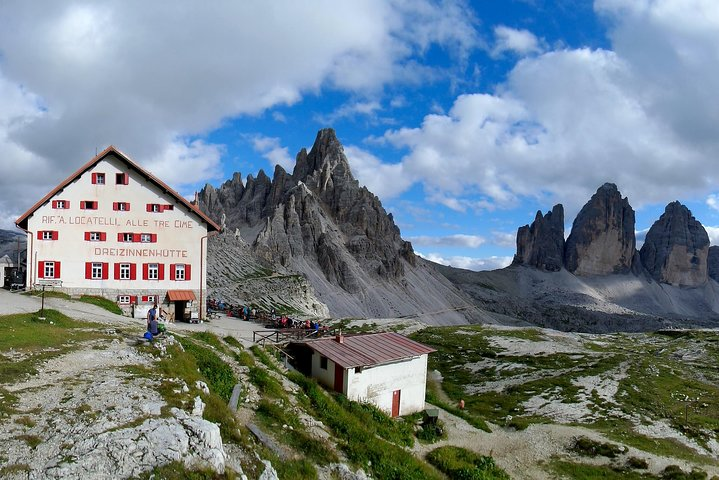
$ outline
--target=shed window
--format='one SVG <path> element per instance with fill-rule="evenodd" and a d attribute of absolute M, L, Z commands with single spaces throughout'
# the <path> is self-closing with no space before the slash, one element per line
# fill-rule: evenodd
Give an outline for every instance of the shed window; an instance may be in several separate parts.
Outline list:
<path fill-rule="evenodd" d="M 328 366 L 328 361 L 327 357 L 323 356 L 320 356 L 320 368 L 324 370 L 327 370 Z"/>

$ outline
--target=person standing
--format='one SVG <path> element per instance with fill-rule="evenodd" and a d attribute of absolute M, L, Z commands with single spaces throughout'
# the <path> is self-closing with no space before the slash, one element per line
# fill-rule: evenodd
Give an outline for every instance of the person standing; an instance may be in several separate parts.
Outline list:
<path fill-rule="evenodd" d="M 148 311 L 147 316 L 147 323 L 148 331 L 150 331 L 150 324 L 153 320 L 156 321 L 157 317 L 157 304 L 155 303 L 152 308 Z"/>

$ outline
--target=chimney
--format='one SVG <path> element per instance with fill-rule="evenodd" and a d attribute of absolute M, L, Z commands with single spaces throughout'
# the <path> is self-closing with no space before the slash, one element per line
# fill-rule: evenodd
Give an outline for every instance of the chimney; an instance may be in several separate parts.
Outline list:
<path fill-rule="evenodd" d="M 344 337 L 341 332 L 341 329 L 337 335 L 336 334 L 335 341 L 341 344 L 344 344 Z"/>

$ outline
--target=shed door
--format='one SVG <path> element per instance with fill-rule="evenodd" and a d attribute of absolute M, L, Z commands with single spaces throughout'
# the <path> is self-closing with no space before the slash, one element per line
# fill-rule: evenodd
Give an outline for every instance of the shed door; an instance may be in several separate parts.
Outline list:
<path fill-rule="evenodd" d="M 344 369 L 339 365 L 335 363 L 334 366 L 334 390 L 338 392 L 343 393 L 344 379 Z"/>
<path fill-rule="evenodd" d="M 400 404 L 401 390 L 397 390 L 393 391 L 391 417 L 395 417 L 399 416 L 400 408 Z"/>

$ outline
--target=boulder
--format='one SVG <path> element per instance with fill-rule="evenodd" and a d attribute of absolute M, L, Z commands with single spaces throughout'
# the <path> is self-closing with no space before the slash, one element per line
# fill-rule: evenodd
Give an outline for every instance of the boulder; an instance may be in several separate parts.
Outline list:
<path fill-rule="evenodd" d="M 709 239 L 706 231 L 699 221 L 695 219 L 687 207 L 676 201 L 667 205 L 663 214 L 652 226 L 648 232 L 643 246 L 640 251 L 641 263 L 654 279 L 660 282 L 681 286 L 698 286 L 703 284 L 708 280 L 707 263 L 709 251 Z"/>
<path fill-rule="evenodd" d="M 553 210 L 544 215 L 539 210 L 531 225 L 526 225 L 518 229 L 517 236 L 517 252 L 512 263 L 526 265 L 548 271 L 559 271 L 563 265 L 564 243 L 564 213 L 562 204 L 554 205 Z"/>
<path fill-rule="evenodd" d="M 577 275 L 603 275 L 617 273 L 627 273 L 631 271 L 636 249 L 635 228 L 635 214 L 627 199 L 622 197 L 616 186 L 611 183 L 604 183 L 583 207 L 575 219 L 565 246 L 564 263 L 567 270 Z"/>

